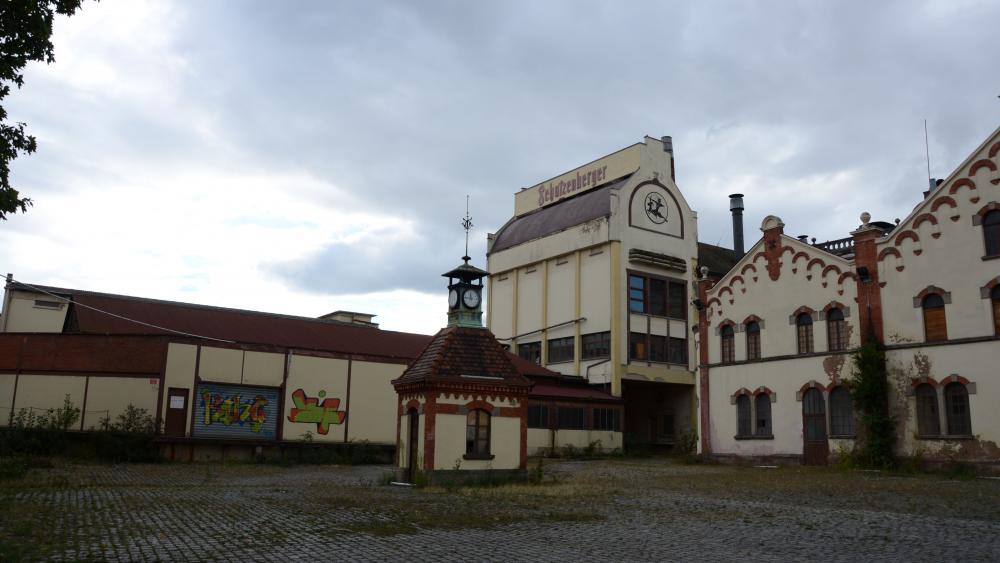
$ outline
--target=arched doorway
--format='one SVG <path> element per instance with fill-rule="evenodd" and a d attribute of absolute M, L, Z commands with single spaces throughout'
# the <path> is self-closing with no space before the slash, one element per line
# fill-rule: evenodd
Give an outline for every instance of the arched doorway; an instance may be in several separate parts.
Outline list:
<path fill-rule="evenodd" d="M 828 460 L 829 452 L 826 423 L 825 404 L 822 392 L 814 388 L 810 388 L 802 396 L 803 412 L 803 463 L 809 465 L 826 465 Z"/>

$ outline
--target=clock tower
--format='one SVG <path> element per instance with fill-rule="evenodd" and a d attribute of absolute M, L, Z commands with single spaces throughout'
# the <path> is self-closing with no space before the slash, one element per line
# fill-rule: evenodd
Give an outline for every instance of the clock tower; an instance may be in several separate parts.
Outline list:
<path fill-rule="evenodd" d="M 470 256 L 463 256 L 465 263 L 442 275 L 449 278 L 449 301 L 448 326 L 479 328 L 484 328 L 482 322 L 482 302 L 483 278 L 487 276 L 487 272 L 469 264 Z"/>

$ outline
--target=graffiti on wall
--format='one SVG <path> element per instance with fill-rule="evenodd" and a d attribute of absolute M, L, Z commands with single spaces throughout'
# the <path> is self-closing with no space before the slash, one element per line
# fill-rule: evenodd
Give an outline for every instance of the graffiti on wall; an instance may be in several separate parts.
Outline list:
<path fill-rule="evenodd" d="M 203 384 L 197 390 L 198 401 L 195 407 L 195 421 L 194 435 L 264 439 L 273 439 L 276 435 L 278 400 L 278 390 L 245 386 L 226 386 Z"/>
<path fill-rule="evenodd" d="M 325 391 L 320 390 L 317 397 L 306 397 L 304 389 L 298 389 L 291 395 L 294 406 L 290 411 L 288 421 L 296 423 L 316 423 L 318 434 L 327 435 L 331 424 L 340 424 L 346 419 L 346 411 L 339 410 L 340 398 L 328 398 L 319 403 L 326 395 Z"/>

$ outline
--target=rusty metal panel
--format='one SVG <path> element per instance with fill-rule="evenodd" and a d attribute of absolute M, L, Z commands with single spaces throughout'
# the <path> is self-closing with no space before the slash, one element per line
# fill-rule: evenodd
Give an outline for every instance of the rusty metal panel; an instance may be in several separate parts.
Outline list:
<path fill-rule="evenodd" d="M 260 440 L 276 440 L 278 419 L 280 415 L 278 411 L 279 405 L 278 389 L 251 386 L 208 384 L 202 383 L 197 386 L 194 399 L 194 437 Z"/>

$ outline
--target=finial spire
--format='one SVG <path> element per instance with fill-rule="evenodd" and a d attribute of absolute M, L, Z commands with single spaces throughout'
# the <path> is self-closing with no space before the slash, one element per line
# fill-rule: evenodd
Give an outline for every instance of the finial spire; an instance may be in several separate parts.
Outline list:
<path fill-rule="evenodd" d="M 467 263 L 471 260 L 468 249 L 469 232 L 473 226 L 469 212 L 469 196 L 467 193 L 466 200 L 466 212 L 465 217 L 462 222 L 462 225 L 465 231 L 465 254 L 462 259 Z"/>

